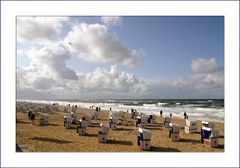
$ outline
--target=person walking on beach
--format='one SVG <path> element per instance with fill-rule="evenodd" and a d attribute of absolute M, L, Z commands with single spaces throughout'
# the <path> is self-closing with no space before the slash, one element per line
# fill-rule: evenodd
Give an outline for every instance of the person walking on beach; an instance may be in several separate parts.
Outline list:
<path fill-rule="evenodd" d="M 187 115 L 185 111 L 184 114 L 184 119 L 187 119 Z"/>
<path fill-rule="evenodd" d="M 160 116 L 162 117 L 163 112 L 164 111 L 160 110 Z"/>
<path fill-rule="evenodd" d="M 170 117 L 172 117 L 172 113 L 170 113 Z"/>

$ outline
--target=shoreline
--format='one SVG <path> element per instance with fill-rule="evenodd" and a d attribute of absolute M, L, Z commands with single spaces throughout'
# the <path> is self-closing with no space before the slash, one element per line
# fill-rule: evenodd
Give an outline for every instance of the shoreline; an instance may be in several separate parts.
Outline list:
<path fill-rule="evenodd" d="M 16 101 L 19 102 L 32 103 L 52 105 L 54 103 L 59 105 L 66 106 L 69 104 L 71 105 L 69 106 L 76 105 L 80 108 L 84 108 L 88 109 L 91 106 L 96 107 L 100 107 L 104 110 L 109 110 L 110 108 L 114 111 L 131 111 L 131 109 L 135 109 L 139 112 L 149 115 L 150 114 L 154 114 L 159 116 L 161 110 L 163 111 L 163 115 L 168 116 L 171 114 L 176 118 L 183 118 L 183 113 L 186 112 L 189 117 L 189 119 L 211 121 L 220 122 L 224 123 L 224 106 L 222 107 L 221 103 L 215 101 L 213 104 L 207 102 L 202 102 L 197 99 L 193 100 L 179 103 L 180 99 L 177 103 L 175 101 L 163 102 L 159 102 L 158 100 L 154 100 L 154 102 L 148 102 L 144 101 L 144 102 L 138 100 L 137 102 L 130 100 L 126 102 L 103 102 L 105 101 L 97 102 L 93 102 L 69 101 L 64 101 L 42 100 L 34 100 Z"/>

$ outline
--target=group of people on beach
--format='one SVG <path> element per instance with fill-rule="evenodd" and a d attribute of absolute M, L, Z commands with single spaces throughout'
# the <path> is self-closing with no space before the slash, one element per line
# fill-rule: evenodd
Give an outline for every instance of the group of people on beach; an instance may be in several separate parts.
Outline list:
<path fill-rule="evenodd" d="M 186 112 L 185 111 L 183 115 L 184 119 L 188 119 L 188 116 Z M 161 109 L 160 111 L 160 115 L 162 118 L 163 114 L 163 111 Z M 172 113 L 170 113 L 170 117 L 172 117 Z"/>
<path fill-rule="evenodd" d="M 99 112 L 101 109 L 101 107 L 97 107 L 96 105 L 96 108 L 95 105 L 89 106 L 90 109 L 94 109 L 94 106 L 95 108 L 95 111 Z M 110 111 L 111 111 L 111 110 L 110 109 Z"/>

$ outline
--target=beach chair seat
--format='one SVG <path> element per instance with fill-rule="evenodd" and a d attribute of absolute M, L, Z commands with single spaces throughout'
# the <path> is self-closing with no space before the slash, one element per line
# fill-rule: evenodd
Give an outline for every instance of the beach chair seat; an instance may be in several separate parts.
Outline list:
<path fill-rule="evenodd" d="M 117 125 L 118 119 L 119 118 L 111 117 L 109 119 L 109 125 L 111 129 L 117 129 Z"/>
<path fill-rule="evenodd" d="M 79 119 L 81 120 L 79 120 L 79 125 L 77 127 L 77 134 L 78 132 L 79 136 L 83 136 L 86 135 L 86 129 L 88 125 L 88 122 L 84 120 Z"/>
<path fill-rule="evenodd" d="M 99 119 L 99 112 L 95 112 L 94 115 L 94 119 L 97 120 Z"/>
<path fill-rule="evenodd" d="M 204 139 L 204 144 L 213 148 L 218 147 L 219 143 L 218 145 L 218 138 L 212 138 L 208 139 Z"/>
<path fill-rule="evenodd" d="M 86 127 L 83 127 L 77 126 L 77 132 L 79 135 L 80 136 L 85 136 L 86 134 Z"/>
<path fill-rule="evenodd" d="M 150 130 L 142 128 L 139 128 L 139 135 L 137 137 L 137 143 L 140 147 L 141 150 L 150 150 L 150 143 L 152 134 Z"/>
<path fill-rule="evenodd" d="M 141 123 L 146 124 L 148 123 L 149 115 L 142 115 L 141 118 Z"/>
<path fill-rule="evenodd" d="M 85 116 L 86 120 L 90 126 L 90 124 L 91 124 L 94 117 L 93 114 L 89 113 L 88 112 Z"/>
<path fill-rule="evenodd" d="M 71 119 L 73 124 L 77 122 L 77 113 L 75 112 L 71 112 Z"/>
<path fill-rule="evenodd" d="M 165 128 L 169 128 L 169 124 L 171 123 L 172 119 L 173 118 L 169 117 L 164 116 L 164 126 Z"/>
<path fill-rule="evenodd" d="M 218 142 L 219 132 L 218 130 L 203 126 L 201 129 L 201 142 L 207 145 L 208 145 L 213 148 L 218 146 Z"/>
<path fill-rule="evenodd" d="M 150 120 L 151 125 L 152 124 L 156 124 L 157 123 L 156 120 L 156 115 L 153 114 L 151 119 Z"/>
<path fill-rule="evenodd" d="M 64 116 L 64 127 L 67 129 L 71 128 L 72 122 L 72 120 L 70 116 Z"/>
<path fill-rule="evenodd" d="M 107 141 L 107 135 L 109 131 L 109 129 L 110 129 L 108 124 L 105 124 L 101 123 L 100 125 L 101 129 L 102 130 L 98 132 L 98 142 L 101 143 L 106 143 Z"/>
<path fill-rule="evenodd" d="M 189 134 L 190 133 L 194 133 L 198 131 L 197 126 L 197 122 L 196 121 L 186 120 L 186 126 L 184 127 L 185 129 L 185 133 Z"/>
<path fill-rule="evenodd" d="M 180 127 L 178 124 L 174 124 L 170 123 L 169 126 L 169 138 L 171 138 L 171 141 L 175 142 L 179 141 Z"/>
<path fill-rule="evenodd" d="M 43 126 L 48 125 L 48 114 L 42 114 L 40 117 L 40 121 L 39 125 Z"/>

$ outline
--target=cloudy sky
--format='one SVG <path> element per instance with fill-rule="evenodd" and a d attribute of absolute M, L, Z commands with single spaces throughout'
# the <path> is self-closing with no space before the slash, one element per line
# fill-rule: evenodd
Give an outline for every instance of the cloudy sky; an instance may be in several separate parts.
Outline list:
<path fill-rule="evenodd" d="M 67 99 L 124 98 L 173 98 L 177 99 L 182 98 L 224 98 L 224 17 L 218 17 L 111 17 L 17 17 L 17 92 L 17 99 Z"/>

